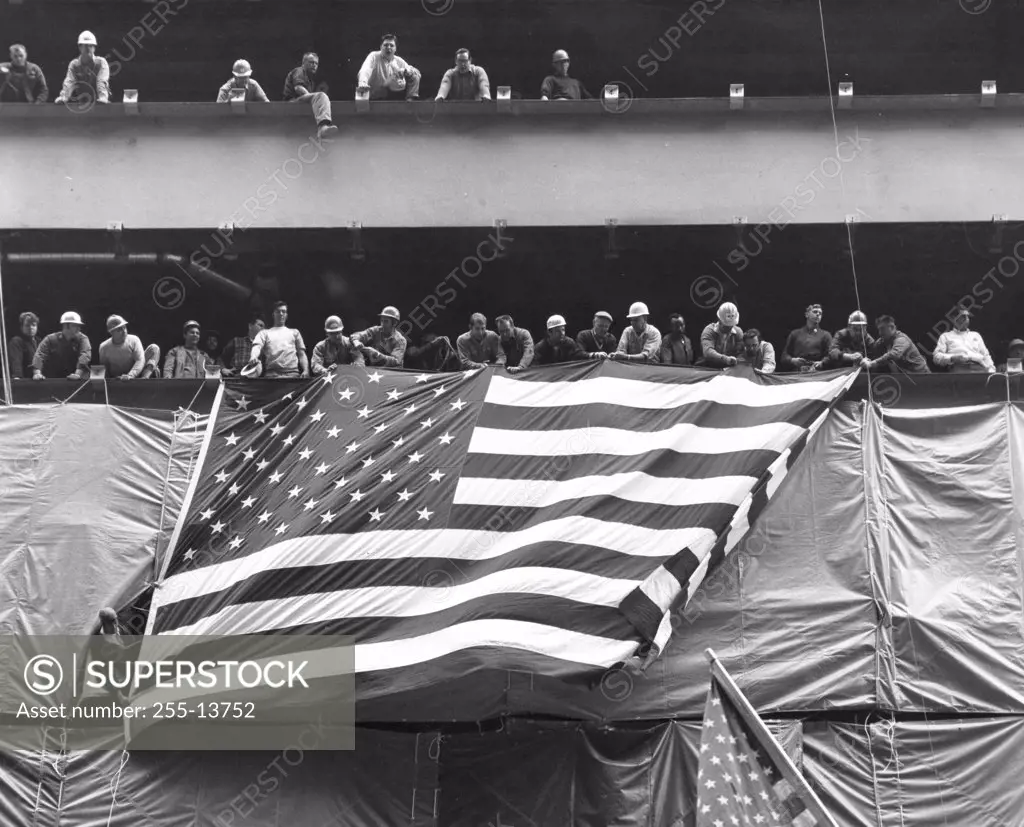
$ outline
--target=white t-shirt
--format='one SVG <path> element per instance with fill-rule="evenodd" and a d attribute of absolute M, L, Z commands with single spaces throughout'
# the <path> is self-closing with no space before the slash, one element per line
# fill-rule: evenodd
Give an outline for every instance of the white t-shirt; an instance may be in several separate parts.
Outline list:
<path fill-rule="evenodd" d="M 298 351 L 306 351 L 300 331 L 284 327 L 272 327 L 260 331 L 254 340 L 253 349 L 258 348 L 264 360 L 265 366 L 264 376 L 269 378 L 278 377 L 297 377 L 299 373 Z"/>

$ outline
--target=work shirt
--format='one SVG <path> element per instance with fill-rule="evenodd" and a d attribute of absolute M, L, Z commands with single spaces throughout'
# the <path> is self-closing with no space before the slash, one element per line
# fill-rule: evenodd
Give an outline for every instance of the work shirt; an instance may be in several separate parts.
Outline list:
<path fill-rule="evenodd" d="M 631 355 L 642 355 L 646 361 L 656 361 L 662 339 L 660 332 L 652 324 L 646 324 L 645 329 L 638 335 L 631 325 L 623 330 L 615 352 Z"/>
<path fill-rule="evenodd" d="M 693 365 L 694 361 L 692 344 L 689 338 L 684 334 L 678 337 L 673 332 L 662 338 L 658 359 L 663 364 Z"/>
<path fill-rule="evenodd" d="M 579 80 L 569 77 L 562 77 L 550 75 L 544 79 L 541 89 L 541 96 L 546 97 L 550 100 L 557 100 L 562 99 L 569 100 L 592 99 L 593 97 Z"/>
<path fill-rule="evenodd" d="M 613 334 L 607 332 L 600 340 L 593 329 L 589 329 L 578 332 L 576 341 L 587 354 L 602 352 L 609 354 L 615 352 L 617 345 L 617 341 Z"/>
<path fill-rule="evenodd" d="M 567 336 L 563 336 L 553 345 L 547 337 L 537 344 L 535 348 L 535 362 L 540 365 L 562 363 L 589 359 L 589 354 L 574 340 Z"/>
<path fill-rule="evenodd" d="M 849 327 L 837 331 L 833 338 L 829 356 L 830 367 L 837 368 L 854 363 L 842 360 L 842 355 L 859 353 L 864 357 L 868 356 L 875 344 L 875 339 L 865 330 L 859 332 L 855 327 Z"/>
<path fill-rule="evenodd" d="M 264 363 L 264 376 L 268 378 L 279 378 L 298 377 L 300 373 L 299 352 L 305 352 L 305 345 L 301 334 L 298 330 L 280 326 L 262 329 L 254 340 L 250 353 L 250 359 L 263 357 Z"/>
<path fill-rule="evenodd" d="M 182 344 L 171 349 L 165 358 L 163 374 L 163 379 L 205 379 L 205 369 L 207 363 L 213 364 L 213 360 L 203 351 L 197 348 L 187 348 Z"/>
<path fill-rule="evenodd" d="M 246 80 L 245 93 L 245 98 L 246 102 L 269 102 L 269 98 L 256 80 L 250 77 Z M 231 79 L 221 86 L 219 90 L 216 102 L 220 103 L 225 102 L 230 102 L 230 90 L 234 88 L 243 88 L 235 86 L 234 79 Z"/>
<path fill-rule="evenodd" d="M 350 365 L 365 366 L 365 360 L 362 352 L 352 348 L 351 338 L 343 335 L 337 343 L 329 336 L 315 345 L 311 361 L 311 375 L 318 376 L 324 374 L 331 365 Z"/>
<path fill-rule="evenodd" d="M 828 358 L 832 345 L 832 337 L 829 332 L 819 328 L 810 330 L 805 326 L 791 331 L 787 339 L 782 356 L 783 362 L 786 366 L 793 367 L 791 363 L 793 358 L 800 358 L 815 362 L 821 361 Z"/>
<path fill-rule="evenodd" d="M 411 74 L 420 75 L 419 70 L 409 64 L 403 59 L 395 54 L 390 61 L 385 60 L 381 50 L 368 53 L 358 74 L 358 86 L 369 86 L 371 98 L 387 90 L 398 92 L 406 90 L 407 82 L 403 73 L 408 70 Z"/>
<path fill-rule="evenodd" d="M 48 100 L 49 92 L 45 77 L 41 69 L 37 64 L 26 62 L 25 66 L 19 68 L 8 62 L 2 62 L 0 66 L 0 80 L 3 84 L 0 94 L 0 102 L 35 103 L 43 103 Z"/>
<path fill-rule="evenodd" d="M 468 71 L 462 73 L 457 66 L 447 70 L 443 77 L 436 97 L 448 100 L 491 100 L 491 96 L 488 75 L 482 67 L 471 65 Z"/>
<path fill-rule="evenodd" d="M 702 358 L 703 363 L 710 367 L 722 368 L 727 366 L 726 361 L 728 357 L 738 358 L 742 347 L 743 331 L 737 325 L 727 329 L 720 321 L 706 325 L 701 336 Z"/>
<path fill-rule="evenodd" d="M 362 331 L 354 333 L 351 338 L 353 343 L 360 342 L 368 348 L 372 348 L 377 353 L 365 352 L 366 364 L 393 367 L 402 367 L 404 363 L 407 341 L 402 333 L 395 329 L 390 336 L 385 336 L 381 325 L 376 325 Z"/>
<path fill-rule="evenodd" d="M 145 364 L 145 351 L 140 339 L 136 335 L 128 334 L 120 345 L 115 345 L 111 337 L 100 344 L 99 349 L 99 362 L 106 367 L 107 378 L 117 378 L 123 375 L 128 375 L 132 378 L 137 377 L 142 371 Z"/>
<path fill-rule="evenodd" d="M 224 368 L 238 372 L 249 363 L 253 340 L 246 336 L 241 337 L 234 337 L 224 348 L 218 361 Z"/>
<path fill-rule="evenodd" d="M 495 331 L 486 330 L 483 338 L 479 340 L 474 338 L 470 330 L 458 337 L 456 345 L 460 361 L 464 369 L 470 369 L 482 364 L 490 364 L 505 365 L 505 354 L 501 346 L 501 339 Z"/>
<path fill-rule="evenodd" d="M 296 87 L 302 87 L 310 93 L 321 92 L 327 93 L 328 89 L 327 84 L 322 81 L 317 84 L 315 75 L 311 77 L 304 67 L 300 66 L 291 71 L 287 76 L 284 85 L 282 96 L 284 101 L 291 101 L 302 97 L 303 93 L 296 90 Z"/>
<path fill-rule="evenodd" d="M 45 378 L 64 378 L 76 372 L 84 379 L 89 373 L 89 365 L 92 357 L 91 344 L 87 336 L 79 331 L 69 342 L 61 332 L 49 334 L 41 341 L 33 359 L 33 370 L 42 372 Z"/>
<path fill-rule="evenodd" d="M 994 363 L 979 332 L 968 330 L 964 331 L 950 330 L 941 334 L 932 356 L 934 363 L 939 366 L 951 366 L 953 372 L 982 372 L 995 373 Z M 965 356 L 973 360 L 965 364 L 953 364 L 953 356 Z"/>
<path fill-rule="evenodd" d="M 12 378 L 31 378 L 33 361 L 40 342 L 38 336 L 28 337 L 20 333 L 10 340 L 8 346 L 8 359 L 10 371 Z"/>
<path fill-rule="evenodd" d="M 532 336 L 528 330 L 522 328 L 514 327 L 510 338 L 506 339 L 499 336 L 502 349 L 505 355 L 505 364 L 509 367 L 521 367 L 526 368 L 530 366 L 534 359 L 534 344 Z"/>
<path fill-rule="evenodd" d="M 95 55 L 91 64 L 85 64 L 80 57 L 70 61 L 59 99 L 65 102 L 81 98 L 88 98 L 91 94 L 98 102 L 109 102 L 109 81 L 110 73 L 109 66 L 105 58 Z"/>
<path fill-rule="evenodd" d="M 765 341 L 761 341 L 752 356 L 747 353 L 746 348 L 742 348 L 737 357 L 739 363 L 748 364 L 755 369 L 767 374 L 775 373 L 776 367 L 776 357 L 773 345 Z"/>
<path fill-rule="evenodd" d="M 931 373 L 924 358 L 908 336 L 898 330 L 890 340 L 878 339 L 873 349 L 873 357 L 879 366 L 892 368 L 898 371 L 909 373 Z"/>

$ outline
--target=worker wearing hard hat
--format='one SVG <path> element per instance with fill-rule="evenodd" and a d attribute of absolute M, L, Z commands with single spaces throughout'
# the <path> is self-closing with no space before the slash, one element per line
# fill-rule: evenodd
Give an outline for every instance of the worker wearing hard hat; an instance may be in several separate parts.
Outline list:
<path fill-rule="evenodd" d="M 315 345 L 311 361 L 311 376 L 321 376 L 330 371 L 334 371 L 338 365 L 352 365 L 365 366 L 365 361 L 362 351 L 353 348 L 350 338 L 343 335 L 344 326 L 341 318 L 335 314 L 325 319 L 325 339 Z"/>
<path fill-rule="evenodd" d="M 401 317 L 397 307 L 387 306 L 380 312 L 380 324 L 353 334 L 351 338 L 353 347 L 364 355 L 367 364 L 373 366 L 403 367 L 407 341 L 397 327 Z"/>
<path fill-rule="evenodd" d="M 230 102 L 232 89 L 245 89 L 245 102 L 269 102 L 269 98 L 256 80 L 252 78 L 252 69 L 248 60 L 240 59 L 235 61 L 232 68 L 232 78 L 222 85 L 219 90 L 216 102 L 221 103 Z"/>
<path fill-rule="evenodd" d="M 105 104 L 109 103 L 110 90 L 109 86 L 110 70 L 105 58 L 96 56 L 97 40 L 91 31 L 83 31 L 78 38 L 79 57 L 70 61 L 60 95 L 55 99 L 55 103 L 69 103 L 86 109 L 96 102 Z"/>
<path fill-rule="evenodd" d="M 738 326 L 739 314 L 737 306 L 731 302 L 724 302 L 717 311 L 718 321 L 707 325 L 702 332 L 701 339 L 702 358 L 698 363 L 707 367 L 718 368 L 734 367 L 737 363 L 743 346 L 743 330 Z"/>
<path fill-rule="evenodd" d="M 617 339 L 609 332 L 613 321 L 611 314 L 605 311 L 599 311 L 594 314 L 591 329 L 580 331 L 576 337 L 576 341 L 586 353 L 596 357 L 607 356 L 615 352 L 617 345 Z"/>
<path fill-rule="evenodd" d="M 40 343 L 33 360 L 34 379 L 39 380 L 46 378 L 66 378 L 70 380 L 83 380 L 88 376 L 92 353 L 91 344 L 87 336 L 80 331 L 84 323 L 78 313 L 69 310 L 61 318 L 61 331 L 47 335 Z"/>
<path fill-rule="evenodd" d="M 868 320 L 866 314 L 858 310 L 851 313 L 848 318 L 847 327 L 837 331 L 832 340 L 828 366 L 832 368 L 839 368 L 859 364 L 874 346 L 876 340 L 867 332 Z"/>
<path fill-rule="evenodd" d="M 145 350 L 138 336 L 128 333 L 128 321 L 122 316 L 115 314 L 108 317 L 106 325 L 110 337 L 99 345 L 99 361 L 106 369 L 106 375 L 108 379 L 132 380 L 141 374 L 146 363 Z"/>
<path fill-rule="evenodd" d="M 659 330 L 647 322 L 649 311 L 646 304 L 642 302 L 636 302 L 631 305 L 627 317 L 631 325 L 623 330 L 616 350 L 609 358 L 630 361 L 637 361 L 656 362 L 662 338 Z"/>
<path fill-rule="evenodd" d="M 569 77 L 568 73 L 570 62 L 568 53 L 564 50 L 559 49 L 554 52 L 552 58 L 553 74 L 545 77 L 541 87 L 541 100 L 569 100 L 592 99 L 593 97 L 579 80 Z"/>
<path fill-rule="evenodd" d="M 589 358 L 600 358 L 603 354 L 599 352 L 589 354 L 580 346 L 578 342 L 565 335 L 566 321 L 563 316 L 555 314 L 547 320 L 547 333 L 545 338 L 535 346 L 535 363 L 542 365 L 585 360 Z"/>

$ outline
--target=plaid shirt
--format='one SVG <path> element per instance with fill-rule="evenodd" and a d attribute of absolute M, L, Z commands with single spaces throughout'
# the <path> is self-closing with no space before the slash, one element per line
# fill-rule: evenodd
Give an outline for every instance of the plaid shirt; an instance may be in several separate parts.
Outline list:
<path fill-rule="evenodd" d="M 231 369 L 237 372 L 241 370 L 248 362 L 253 344 L 253 340 L 246 335 L 241 337 L 234 337 L 223 350 L 218 362 L 225 368 Z M 230 362 L 228 361 L 230 353 Z"/>

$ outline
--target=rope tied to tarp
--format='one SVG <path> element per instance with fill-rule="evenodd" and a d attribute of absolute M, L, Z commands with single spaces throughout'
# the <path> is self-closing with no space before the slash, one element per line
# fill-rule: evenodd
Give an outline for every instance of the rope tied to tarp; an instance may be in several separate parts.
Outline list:
<path fill-rule="evenodd" d="M 107 827 L 111 825 L 114 811 L 117 801 L 117 793 L 122 773 L 130 757 L 130 753 L 123 748 L 119 764 L 110 782 L 112 799 L 110 810 L 108 814 Z"/>

